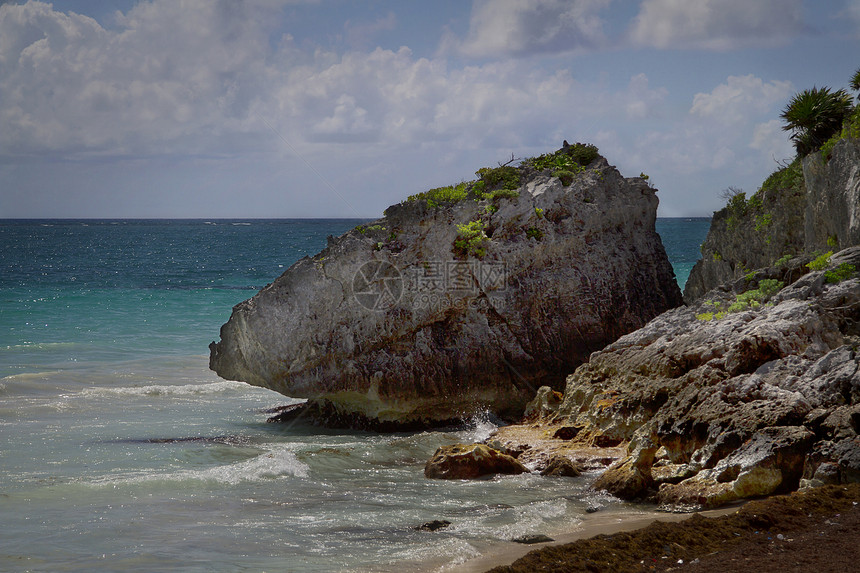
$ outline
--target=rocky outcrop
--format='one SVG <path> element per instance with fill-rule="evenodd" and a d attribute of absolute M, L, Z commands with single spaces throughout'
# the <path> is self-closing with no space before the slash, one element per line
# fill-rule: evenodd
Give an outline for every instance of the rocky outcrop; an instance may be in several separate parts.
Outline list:
<path fill-rule="evenodd" d="M 498 474 L 504 474 L 515 475 L 528 472 L 527 468 L 515 458 L 482 444 L 472 444 L 468 445 L 458 444 L 440 447 L 425 465 L 424 473 L 426 477 L 434 479 L 471 479 Z"/>
<path fill-rule="evenodd" d="M 819 151 L 776 172 L 750 200 L 732 199 L 726 207 L 714 213 L 711 228 L 701 248 L 703 258 L 695 265 L 686 284 L 684 295 L 689 304 L 717 286 L 737 279 L 756 269 L 769 266 L 786 255 L 794 256 L 843 249 L 860 244 L 860 140 L 846 138 L 837 142 L 826 159 Z"/>
<path fill-rule="evenodd" d="M 810 156 L 803 163 L 803 172 L 807 190 L 805 217 L 805 247 L 808 252 L 860 245 L 860 140 L 847 138 L 839 141 L 834 147 L 830 156 L 826 161 L 819 152 Z"/>
<path fill-rule="evenodd" d="M 860 283 L 852 267 L 860 269 L 860 246 L 833 255 L 829 269 L 806 273 L 774 295 L 762 273 L 742 287 L 743 279 L 734 288 L 758 295 L 746 296 L 727 287 L 713 291 L 695 305 L 671 310 L 595 354 L 568 378 L 563 402 L 551 421 L 557 426 L 578 428 L 572 441 L 587 445 L 614 442 L 628 443 L 627 455 L 611 466 L 594 484 L 626 498 L 648 497 L 672 506 L 715 506 L 739 499 L 795 489 L 801 485 L 854 482 L 860 479 Z M 838 267 L 851 272 L 834 273 Z"/>
<path fill-rule="evenodd" d="M 251 299 L 236 306 L 217 343 L 211 344 L 210 367 L 222 376 L 309 400 L 307 412 L 323 423 L 386 430 L 417 428 L 458 420 L 481 408 L 509 417 L 518 417 L 541 384 L 561 389 L 566 376 L 593 352 L 682 301 L 680 294 L 655 226 L 657 200 L 654 189 L 642 178 L 625 178 L 601 156 L 572 171 L 500 168 L 519 188 L 493 191 L 499 170 L 484 170 L 481 181 L 443 193 L 425 194 L 389 208 L 384 218 L 330 240 L 327 248 L 316 256 L 303 258 Z M 466 197 L 448 198 L 459 189 Z"/>
<path fill-rule="evenodd" d="M 701 247 L 702 258 L 695 264 L 685 285 L 684 296 L 686 302 L 691 303 L 712 289 L 740 278 L 756 269 L 770 266 L 787 254 L 795 255 L 803 252 L 805 243 L 804 222 L 807 194 L 802 175 L 801 164 L 797 162 L 781 170 L 783 177 L 772 177 L 753 198 L 747 201 L 743 195 L 731 199 L 726 207 L 714 213 L 708 234 Z"/>

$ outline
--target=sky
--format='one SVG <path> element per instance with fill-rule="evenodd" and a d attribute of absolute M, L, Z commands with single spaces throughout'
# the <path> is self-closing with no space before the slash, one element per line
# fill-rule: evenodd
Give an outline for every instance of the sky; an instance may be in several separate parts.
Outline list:
<path fill-rule="evenodd" d="M 420 191 L 475 179 L 476 169 L 556 150 L 563 141 L 591 143 L 626 176 L 648 175 L 658 191 L 660 217 L 708 216 L 723 205 L 720 192 L 731 186 L 753 193 L 770 173 L 795 154 L 778 115 L 795 93 L 816 86 L 846 89 L 860 59 L 860 0 L 392 0 L 59 0 L 51 2 L 0 2 L 0 218 L 217 218 L 380 217 L 386 207 Z"/>

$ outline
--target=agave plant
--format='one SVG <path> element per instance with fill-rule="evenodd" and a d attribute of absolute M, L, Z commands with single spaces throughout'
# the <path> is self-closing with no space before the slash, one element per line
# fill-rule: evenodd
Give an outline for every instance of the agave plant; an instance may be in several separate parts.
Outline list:
<path fill-rule="evenodd" d="M 827 87 L 809 89 L 795 95 L 779 116 L 784 120 L 783 130 L 792 131 L 791 139 L 799 156 L 804 156 L 819 149 L 831 136 L 841 130 L 844 119 L 851 113 L 853 98 L 842 89 L 833 92 Z"/>

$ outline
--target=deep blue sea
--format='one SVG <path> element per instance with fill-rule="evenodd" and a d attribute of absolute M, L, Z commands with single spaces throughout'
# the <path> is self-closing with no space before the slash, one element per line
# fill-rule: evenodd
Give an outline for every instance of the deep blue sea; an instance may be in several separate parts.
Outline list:
<path fill-rule="evenodd" d="M 569 531 L 587 522 L 585 508 L 598 505 L 604 515 L 636 513 L 640 510 L 585 490 L 590 477 L 551 480 L 530 474 L 464 483 L 424 479 L 423 464 L 440 444 L 485 438 L 496 426 L 480 415 L 457 430 L 388 435 L 266 424 L 263 410 L 292 401 L 272 392 L 220 379 L 207 369 L 208 349 L 235 304 L 251 296 L 303 256 L 321 251 L 328 235 L 339 235 L 362 220 L 39 220 L 0 220 L 0 571 L 315 571 L 452 571 L 470 558 L 491 553 L 518 535 Z M 681 285 L 698 256 L 710 219 L 658 219 L 657 225 Z M 453 522 L 449 528 L 432 534 L 412 528 L 435 518 Z"/>

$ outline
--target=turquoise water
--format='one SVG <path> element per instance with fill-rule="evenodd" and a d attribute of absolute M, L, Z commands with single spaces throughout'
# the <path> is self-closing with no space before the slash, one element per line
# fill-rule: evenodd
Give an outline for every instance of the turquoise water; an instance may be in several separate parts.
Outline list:
<path fill-rule="evenodd" d="M 441 444 L 481 439 L 496 427 L 489 416 L 479 416 L 448 432 L 384 435 L 265 424 L 265 409 L 291 401 L 275 393 L 218 378 L 207 369 L 208 347 L 235 304 L 249 297 L 301 257 L 321 250 L 328 235 L 337 235 L 361 222 L 344 220 L 200 221 L 0 221 L 0 524 L 0 571 L 395 571 L 443 568 L 489 551 L 521 534 L 562 532 L 581 520 L 589 504 L 609 511 L 633 509 L 585 490 L 589 478 L 553 480 L 527 475 L 464 483 L 424 479 L 423 463 Z M 680 280 L 707 228 L 707 220 L 658 220 L 658 226 Z M 450 528 L 430 534 L 412 528 L 434 518 L 452 521 Z"/>
<path fill-rule="evenodd" d="M 667 255 L 673 266 L 679 286 L 683 290 L 692 268 L 701 257 L 700 247 L 707 235 L 710 225 L 711 218 L 696 217 L 698 218 L 658 218 L 656 222 L 656 230 L 661 236 Z"/>

